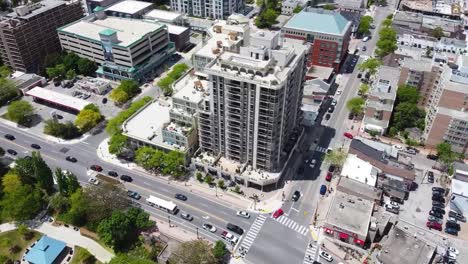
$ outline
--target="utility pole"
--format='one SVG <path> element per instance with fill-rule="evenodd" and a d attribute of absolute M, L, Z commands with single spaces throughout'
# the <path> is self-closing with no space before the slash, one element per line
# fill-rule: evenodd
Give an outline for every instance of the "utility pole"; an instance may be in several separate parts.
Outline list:
<path fill-rule="evenodd" d="M 199 239 L 198 227 L 196 227 L 197 240 L 198 239 Z"/>
<path fill-rule="evenodd" d="M 170 228 L 171 226 L 170 216 L 168 214 L 168 222 Z"/>
<path fill-rule="evenodd" d="M 215 185 L 215 193 L 216 191 L 215 196 L 217 197 L 218 196 L 217 193 L 217 185 Z"/>

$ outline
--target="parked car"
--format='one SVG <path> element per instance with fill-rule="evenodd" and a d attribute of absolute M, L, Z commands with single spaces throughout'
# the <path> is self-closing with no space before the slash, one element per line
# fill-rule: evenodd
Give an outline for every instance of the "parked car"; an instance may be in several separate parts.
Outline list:
<path fill-rule="evenodd" d="M 427 179 L 429 183 L 434 183 L 434 176 L 432 175 L 428 175 Z"/>
<path fill-rule="evenodd" d="M 432 191 L 435 192 L 433 191 L 442 192 L 440 193 L 445 194 L 445 189 L 440 187 L 432 187 Z"/>
<path fill-rule="evenodd" d="M 358 73 L 357 76 L 357 78 L 361 79 L 360 78 L 362 77 L 362 73 Z"/>
<path fill-rule="evenodd" d="M 337 104 L 337 100 L 335 99 L 333 99 L 331 103 L 332 106 L 336 106 Z"/>
<path fill-rule="evenodd" d="M 433 216 L 437 218 L 443 218 L 443 215 L 441 213 L 437 212 L 431 210 L 429 213 L 430 216 Z"/>
<path fill-rule="evenodd" d="M 272 216 L 274 219 L 275 219 L 279 217 L 284 214 L 284 211 L 280 208 L 274 212 Z"/>
<path fill-rule="evenodd" d="M 182 194 L 175 194 L 175 198 L 180 200 L 185 201 L 188 199 L 187 196 L 186 196 Z"/>
<path fill-rule="evenodd" d="M 366 46 L 363 46 L 362 49 L 362 51 L 366 51 L 367 50 Z"/>
<path fill-rule="evenodd" d="M 460 254 L 459 253 L 459 252 L 456 248 L 452 247 L 448 247 L 447 250 L 447 251 L 455 254 L 456 255 Z"/>
<path fill-rule="evenodd" d="M 332 173 L 331 172 L 327 172 L 327 174 L 325 180 L 330 182 L 332 179 Z"/>
<path fill-rule="evenodd" d="M 137 192 L 129 190 L 127 192 L 128 197 L 132 198 L 136 200 L 137 200 L 141 199 L 141 195 Z"/>
<path fill-rule="evenodd" d="M 114 171 L 110 171 L 109 170 L 108 175 L 114 177 L 118 177 L 118 173 Z"/>
<path fill-rule="evenodd" d="M 354 113 L 350 112 L 348 116 L 349 121 L 350 120 L 353 120 L 354 118 Z"/>
<path fill-rule="evenodd" d="M 67 161 L 75 163 L 77 162 L 77 159 L 71 156 L 67 156 L 66 159 Z"/>
<path fill-rule="evenodd" d="M 430 154 L 429 153 L 426 157 L 428 158 L 426 159 L 434 160 L 438 160 L 438 155 Z"/>
<path fill-rule="evenodd" d="M 450 211 L 448 215 L 450 216 L 448 217 L 452 217 L 459 221 L 464 222 L 466 222 L 466 218 L 461 214 L 454 211 Z"/>
<path fill-rule="evenodd" d="M 215 233 L 217 231 L 216 227 L 213 226 L 213 225 L 206 223 L 205 223 L 202 225 L 203 229 L 207 230 L 213 233 Z"/>
<path fill-rule="evenodd" d="M 332 262 L 333 261 L 333 257 L 328 253 L 326 251 L 320 250 L 319 255 L 322 258 L 329 262 Z"/>
<path fill-rule="evenodd" d="M 184 212 L 180 214 L 181 218 L 182 218 L 188 221 L 192 221 L 193 220 L 193 216 L 192 216 L 189 214 Z"/>
<path fill-rule="evenodd" d="M 387 206 L 385 207 L 386 211 L 396 214 L 399 214 L 399 209 L 391 206 Z"/>
<path fill-rule="evenodd" d="M 293 193 L 292 198 L 293 199 L 291 200 L 296 201 L 300 198 L 301 195 L 299 191 L 297 190 Z"/>
<path fill-rule="evenodd" d="M 426 224 L 426 226 L 430 229 L 435 229 L 439 231 L 443 230 L 442 229 L 442 224 L 441 224 L 437 222 L 428 221 Z"/>
<path fill-rule="evenodd" d="M 328 110 L 328 113 L 333 113 L 335 109 L 336 108 L 332 105 L 331 105 Z"/>
<path fill-rule="evenodd" d="M 18 154 L 17 151 L 16 151 L 12 149 L 7 149 L 7 153 L 11 155 L 16 156 Z"/>
<path fill-rule="evenodd" d="M 362 40 L 364 42 L 368 42 L 366 41 L 370 40 L 371 37 L 369 36 L 365 36 Z"/>
<path fill-rule="evenodd" d="M 238 216 L 248 219 L 250 218 L 250 214 L 248 212 L 242 211 L 237 211 L 236 214 Z"/>
<path fill-rule="evenodd" d="M 330 165 L 328 169 L 328 172 L 333 173 L 335 171 L 336 167 L 334 165 Z"/>
<path fill-rule="evenodd" d="M 440 213 L 443 215 L 445 215 L 445 210 L 439 207 L 432 207 L 432 211 Z"/>
<path fill-rule="evenodd" d="M 432 204 L 433 207 L 445 208 L 445 204 L 435 201 L 433 201 Z"/>
<path fill-rule="evenodd" d="M 15 136 L 14 136 L 10 134 L 6 134 L 3 136 L 7 139 L 12 141 L 15 140 Z"/>
<path fill-rule="evenodd" d="M 392 197 L 394 196 L 390 197 L 390 200 L 400 204 L 404 204 L 404 203 L 403 199 L 402 199 L 398 197 Z"/>
<path fill-rule="evenodd" d="M 458 223 L 453 222 L 449 221 L 447 221 L 445 225 L 447 227 L 456 229 L 458 232 L 460 229 L 460 224 Z"/>
<path fill-rule="evenodd" d="M 442 196 L 438 195 L 433 195 L 432 197 L 432 201 L 436 201 L 438 202 L 445 203 L 445 200 Z"/>
<path fill-rule="evenodd" d="M 120 178 L 121 180 L 127 182 L 131 182 L 133 181 L 132 177 L 131 177 L 127 175 L 121 175 Z"/>
<path fill-rule="evenodd" d="M 329 120 L 331 116 L 330 114 L 326 114 L 325 116 L 325 120 Z"/>
<path fill-rule="evenodd" d="M 441 224 L 443 223 L 443 219 L 437 218 L 433 216 L 429 216 L 428 219 L 428 221 L 432 222 L 436 222 L 440 224 Z"/>
<path fill-rule="evenodd" d="M 316 160 L 314 159 L 312 159 L 309 165 L 310 168 L 315 168 L 316 162 Z"/>
<path fill-rule="evenodd" d="M 35 149 L 41 149 L 41 147 L 37 144 L 33 144 L 35 143 L 31 144 L 31 147 Z"/>
<path fill-rule="evenodd" d="M 353 139 L 353 135 L 351 133 L 347 132 L 346 133 L 345 131 L 344 136 L 349 139 Z"/>
<path fill-rule="evenodd" d="M 416 155 L 417 154 L 416 150 L 412 149 L 406 149 L 405 152 L 412 155 Z"/>
<path fill-rule="evenodd" d="M 90 169 L 98 172 L 100 172 L 104 169 L 100 166 L 98 165 L 92 165 L 91 164 Z"/>
<path fill-rule="evenodd" d="M 326 185 L 321 185 L 320 192 L 321 195 L 325 195 L 327 190 L 327 189 Z"/>
<path fill-rule="evenodd" d="M 223 233 L 221 235 L 222 238 L 227 241 L 231 243 L 231 245 L 235 245 L 238 241 L 238 238 L 236 237 L 232 234 L 226 231 L 223 231 Z"/>
<path fill-rule="evenodd" d="M 242 235 L 244 232 L 244 230 L 240 227 L 231 223 L 227 223 L 227 226 L 226 226 L 228 230 L 232 231 L 240 235 Z"/>
<path fill-rule="evenodd" d="M 335 94 L 338 95 L 339 95 L 343 92 L 341 90 L 337 90 Z"/>
<path fill-rule="evenodd" d="M 101 182 L 95 178 L 91 178 L 87 181 L 92 184 L 97 185 Z"/>
<path fill-rule="evenodd" d="M 105 104 L 106 104 L 108 100 L 105 96 L 102 100 L 102 103 Z"/>
<path fill-rule="evenodd" d="M 454 229 L 455 228 L 446 227 L 445 229 L 445 233 L 450 234 L 456 236 L 458 236 L 458 230 Z"/>

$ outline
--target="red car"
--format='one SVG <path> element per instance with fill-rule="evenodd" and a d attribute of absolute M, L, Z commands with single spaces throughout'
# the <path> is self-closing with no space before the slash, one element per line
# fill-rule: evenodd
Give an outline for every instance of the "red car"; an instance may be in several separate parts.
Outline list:
<path fill-rule="evenodd" d="M 437 229 L 435 230 L 441 231 L 442 229 L 442 225 L 440 223 L 436 222 L 432 222 L 428 221 L 426 224 L 426 226 L 430 229 Z"/>
<path fill-rule="evenodd" d="M 353 139 L 353 135 L 351 133 L 347 132 L 346 133 L 345 131 L 344 136 L 350 139 Z"/>
<path fill-rule="evenodd" d="M 325 177 L 326 181 L 331 181 L 332 177 L 332 173 L 331 172 L 327 172 L 326 179 Z"/>
<path fill-rule="evenodd" d="M 94 165 L 90 166 L 90 169 L 98 172 L 100 172 L 104 169 L 100 166 L 98 165 Z"/>
<path fill-rule="evenodd" d="M 280 208 L 273 213 L 272 217 L 276 219 L 277 218 L 284 214 L 283 210 Z"/>

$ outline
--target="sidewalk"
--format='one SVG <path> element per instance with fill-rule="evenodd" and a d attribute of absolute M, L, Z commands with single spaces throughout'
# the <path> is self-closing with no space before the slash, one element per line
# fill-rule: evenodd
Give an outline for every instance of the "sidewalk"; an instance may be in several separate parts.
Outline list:
<path fill-rule="evenodd" d="M 152 216 L 149 218 L 157 223 L 156 224 L 161 234 L 178 241 L 185 242 L 197 239 L 197 235 L 182 228 L 172 227 L 170 227 L 168 222 L 164 221 L 159 218 L 158 219 Z"/>
<path fill-rule="evenodd" d="M 0 225 L 0 233 L 2 232 L 6 232 L 14 230 L 17 228 L 16 224 L 10 223 L 5 223 Z"/>

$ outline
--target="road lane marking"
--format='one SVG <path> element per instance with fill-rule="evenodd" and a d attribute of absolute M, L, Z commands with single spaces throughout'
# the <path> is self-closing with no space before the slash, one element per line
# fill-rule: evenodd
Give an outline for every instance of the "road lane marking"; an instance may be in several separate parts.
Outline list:
<path fill-rule="evenodd" d="M 11 144 L 23 149 L 26 150 L 24 153 L 28 153 L 29 151 L 33 151 L 31 150 L 27 147 L 20 145 L 12 141 L 8 140 L 2 138 L 3 141 L 11 143 Z M 45 157 L 52 160 L 57 161 L 57 159 L 50 156 L 42 153 L 40 151 L 36 151 L 41 153 L 41 156 Z"/>

